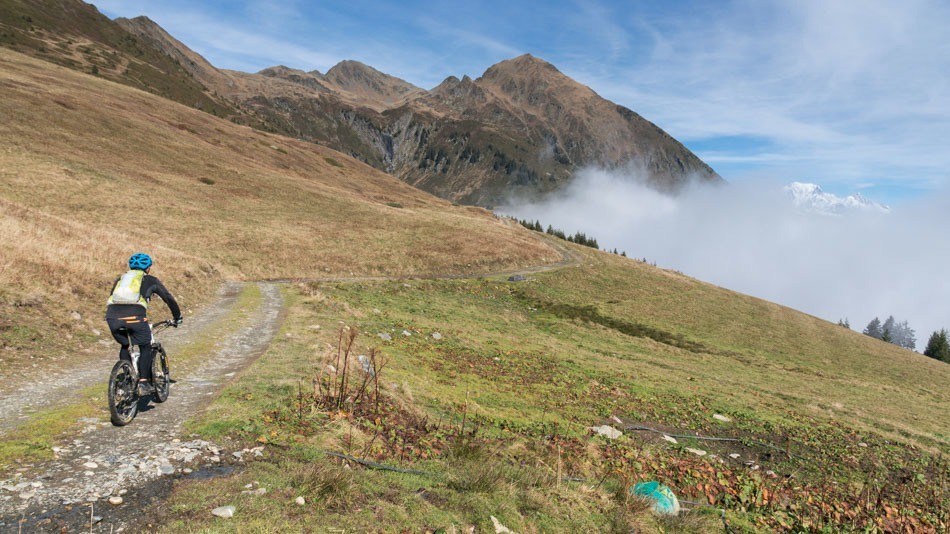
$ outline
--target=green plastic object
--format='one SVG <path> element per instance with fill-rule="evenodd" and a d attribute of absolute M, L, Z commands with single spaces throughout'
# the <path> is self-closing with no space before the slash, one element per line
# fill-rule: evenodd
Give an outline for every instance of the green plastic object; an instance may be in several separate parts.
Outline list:
<path fill-rule="evenodd" d="M 652 509 L 654 513 L 662 515 L 676 515 L 680 510 L 680 506 L 676 495 L 666 486 L 656 481 L 638 483 L 630 490 L 632 494 L 643 497 L 652 503 Z"/>

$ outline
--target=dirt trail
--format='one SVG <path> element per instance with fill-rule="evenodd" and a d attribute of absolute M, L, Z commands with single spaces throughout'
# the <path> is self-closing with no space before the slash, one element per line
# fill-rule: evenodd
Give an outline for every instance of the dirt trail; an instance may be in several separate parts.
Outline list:
<path fill-rule="evenodd" d="M 60 367 L 52 367 L 7 377 L 0 384 L 0 435 L 14 428 L 29 418 L 30 414 L 40 409 L 70 401 L 75 391 L 100 383 L 104 383 L 117 357 L 118 346 L 108 334 L 102 345 L 102 357 L 96 360 L 81 359 Z M 186 322 L 181 329 L 170 330 L 163 334 L 162 339 L 170 349 L 190 342 L 205 331 L 206 327 L 228 313 L 233 307 L 240 288 L 240 283 L 225 283 L 213 303 L 198 314 L 186 317 Z"/>
<path fill-rule="evenodd" d="M 88 524 L 89 503 L 98 503 L 103 514 L 110 512 L 113 506 L 102 502 L 110 496 L 117 496 L 123 491 L 133 491 L 147 481 L 176 472 L 199 457 L 212 460 L 222 452 L 213 444 L 197 441 L 180 442 L 179 436 L 183 422 L 192 417 L 219 391 L 224 383 L 264 352 L 278 329 L 282 302 L 279 287 L 274 284 L 261 283 L 262 299 L 260 306 L 247 316 L 240 318 L 241 326 L 216 346 L 212 354 L 189 376 L 176 376 L 173 366 L 171 393 L 166 403 L 146 407 L 128 427 L 115 427 L 94 417 L 84 421 L 87 426 L 77 438 L 55 451 L 57 458 L 41 465 L 20 467 L 13 478 L 0 482 L 0 530 L 18 531 L 20 517 L 26 518 L 25 531 L 59 530 L 62 525 L 56 518 L 66 515 L 78 506 L 84 510 L 82 516 L 73 518 L 65 525 Z M 223 294 L 221 310 L 191 323 L 199 336 L 202 328 L 228 312 L 236 293 L 230 289 Z M 189 336 L 168 337 L 163 340 L 173 361 L 175 348 L 185 342 Z M 122 523 L 107 517 L 102 524 L 107 530 Z M 69 380 L 56 380 L 56 388 Z M 98 369 L 97 379 L 101 382 L 103 371 Z M 109 370 L 111 361 L 101 369 Z"/>
<path fill-rule="evenodd" d="M 72 531 L 76 529 L 119 532 L 135 524 L 136 513 L 156 497 L 156 480 L 167 489 L 173 476 L 189 476 L 190 465 L 214 465 L 240 460 L 242 456 L 260 454 L 257 450 L 225 451 L 218 445 L 198 440 L 181 439 L 182 424 L 209 403 L 229 379 L 265 352 L 279 327 L 283 305 L 278 283 L 292 280 L 258 282 L 263 298 L 257 310 L 235 319 L 241 325 L 219 343 L 198 368 L 187 376 L 175 374 L 174 361 L 175 349 L 209 334 L 207 328 L 233 312 L 242 284 L 231 282 L 224 286 L 214 303 L 201 313 L 187 319 L 183 329 L 163 332 L 162 341 L 171 356 L 173 383 L 168 401 L 159 405 L 148 404 L 129 426 L 118 428 L 96 417 L 79 421 L 87 426 L 72 441 L 54 449 L 56 460 L 18 467 L 12 477 L 0 482 L 0 532 Z M 17 380 L 0 385 L 0 437 L 29 418 L 31 412 L 71 400 L 70 392 L 105 382 L 116 355 L 106 355 L 99 361 L 85 362 L 38 377 L 21 376 Z M 397 277 L 318 278 L 292 281 L 338 282 L 424 278 L 458 279 L 492 276 L 527 275 L 577 265 L 580 259 L 565 245 L 549 238 L 548 242 L 563 255 L 560 262 L 517 270 L 470 275 L 428 275 Z M 122 505 L 111 505 L 107 500 L 122 496 Z"/>

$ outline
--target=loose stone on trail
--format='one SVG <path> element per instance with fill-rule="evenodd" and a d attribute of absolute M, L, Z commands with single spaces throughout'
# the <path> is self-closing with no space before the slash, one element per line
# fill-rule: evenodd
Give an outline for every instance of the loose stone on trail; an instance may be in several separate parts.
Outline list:
<path fill-rule="evenodd" d="M 724 422 L 729 422 L 733 421 L 729 417 L 719 414 L 714 414 L 713 417 L 715 419 Z"/>
<path fill-rule="evenodd" d="M 686 452 L 687 451 L 698 456 L 703 456 L 707 455 L 707 451 L 699 449 L 691 448 L 686 448 Z"/>
<path fill-rule="evenodd" d="M 678 442 L 676 439 L 668 435 L 665 435 L 665 433 L 662 437 L 664 440 L 674 444 L 677 444 Z"/>
<path fill-rule="evenodd" d="M 382 332 L 378 334 L 378 337 L 384 341 L 392 341 L 392 336 L 388 333 Z"/>
<path fill-rule="evenodd" d="M 116 506 L 121 505 L 124 501 L 122 497 L 118 496 L 113 496 L 108 499 L 109 504 Z"/>
<path fill-rule="evenodd" d="M 441 340 L 443 336 L 439 332 L 435 332 L 430 336 L 434 339 L 437 340 Z"/>
<path fill-rule="evenodd" d="M 510 282 L 521 282 L 526 280 L 526 277 L 522 275 L 518 274 L 517 275 L 513 275 L 508 278 L 509 283 Z"/>

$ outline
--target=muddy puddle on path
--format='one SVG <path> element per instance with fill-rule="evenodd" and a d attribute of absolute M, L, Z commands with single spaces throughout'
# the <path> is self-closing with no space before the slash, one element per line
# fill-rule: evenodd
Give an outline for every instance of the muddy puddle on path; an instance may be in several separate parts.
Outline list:
<path fill-rule="evenodd" d="M 25 511 L 20 517 L 12 520 L 10 518 L 0 519 L 0 532 L 5 534 L 25 532 L 48 533 L 79 532 L 107 533 L 153 531 L 160 526 L 142 522 L 142 511 L 167 499 L 177 481 L 205 481 L 237 474 L 244 470 L 244 465 L 234 464 L 226 465 L 208 464 L 190 472 L 167 476 L 150 481 L 122 495 L 123 503 L 116 505 L 111 504 L 106 500 L 53 507 L 46 509 L 33 509 Z"/>

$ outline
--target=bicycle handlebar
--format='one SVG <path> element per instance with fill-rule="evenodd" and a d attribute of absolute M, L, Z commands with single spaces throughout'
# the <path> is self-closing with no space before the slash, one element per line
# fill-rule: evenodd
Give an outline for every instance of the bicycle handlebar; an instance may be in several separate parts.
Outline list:
<path fill-rule="evenodd" d="M 152 328 L 153 332 L 161 331 L 170 327 L 175 326 L 174 321 L 170 320 L 165 320 L 154 324 L 153 323 Z"/>

